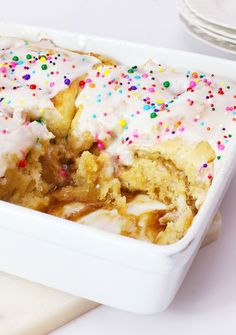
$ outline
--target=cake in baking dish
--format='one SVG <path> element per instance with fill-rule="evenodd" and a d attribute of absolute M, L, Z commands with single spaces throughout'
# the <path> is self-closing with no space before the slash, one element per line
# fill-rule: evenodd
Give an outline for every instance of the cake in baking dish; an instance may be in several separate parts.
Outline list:
<path fill-rule="evenodd" d="M 50 172 L 55 172 L 55 166 L 62 165 L 57 161 L 62 158 L 59 154 L 69 130 L 73 118 L 76 112 L 75 100 L 81 89 L 80 81 L 85 77 L 87 72 L 101 62 L 113 64 L 104 58 L 81 54 L 62 49 L 54 45 L 49 41 L 43 41 L 35 43 L 14 38 L 0 38 L 0 127 L 0 198 L 24 205 L 36 209 L 42 209 L 48 204 L 49 198 L 47 194 L 53 186 L 48 183 Z M 64 172 L 62 168 L 57 174 L 57 185 L 64 181 Z M 58 142 L 57 152 L 51 148 L 51 141 Z M 46 158 L 50 156 L 50 163 Z"/>
<path fill-rule="evenodd" d="M 213 76 L 197 71 L 179 71 L 148 61 L 143 65 L 130 67 L 116 64 L 113 60 L 96 54 L 86 54 L 65 50 L 48 41 L 32 42 L 11 38 L 0 38 L 0 199 L 39 210 L 83 224 L 90 225 L 127 236 L 160 244 L 170 244 L 182 239 L 203 203 L 223 155 L 227 151 L 235 130 L 236 99 L 236 86 Z"/>

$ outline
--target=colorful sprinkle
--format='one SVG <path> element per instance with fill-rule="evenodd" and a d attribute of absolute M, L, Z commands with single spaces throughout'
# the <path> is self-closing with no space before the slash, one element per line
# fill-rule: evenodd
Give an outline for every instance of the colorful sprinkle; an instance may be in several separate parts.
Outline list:
<path fill-rule="evenodd" d="M 64 81 L 65 85 L 69 86 L 71 82 L 70 79 L 66 78 Z"/>
<path fill-rule="evenodd" d="M 120 119 L 122 120 L 119 120 L 119 125 L 123 128 L 125 128 L 127 123 L 126 122 L 124 119 Z"/>
<path fill-rule="evenodd" d="M 165 81 L 164 83 L 163 81 L 163 85 L 166 89 L 167 88 L 170 86 L 170 82 L 169 81 Z"/>

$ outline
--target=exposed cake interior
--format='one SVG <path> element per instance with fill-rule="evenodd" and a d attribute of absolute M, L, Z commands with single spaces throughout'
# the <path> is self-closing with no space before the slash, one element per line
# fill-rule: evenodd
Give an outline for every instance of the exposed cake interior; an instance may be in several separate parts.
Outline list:
<path fill-rule="evenodd" d="M 114 61 L 98 55 L 77 53 L 59 48 L 48 41 L 34 43 L 16 39 L 0 38 L 0 102 L 0 199 L 49 213 L 72 221 L 90 225 L 127 236 L 160 244 L 172 244 L 183 237 L 203 203 L 219 164 L 235 131 L 234 121 L 236 89 L 232 83 L 226 83 L 210 74 L 193 71 L 177 71 L 149 61 L 144 65 L 131 67 L 114 65 Z"/>

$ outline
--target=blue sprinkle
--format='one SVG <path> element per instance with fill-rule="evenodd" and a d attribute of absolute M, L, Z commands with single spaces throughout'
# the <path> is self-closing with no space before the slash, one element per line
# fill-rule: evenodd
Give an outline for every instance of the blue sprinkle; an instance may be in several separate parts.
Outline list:
<path fill-rule="evenodd" d="M 121 89 L 117 91 L 120 93 L 121 95 L 123 91 Z"/>
<path fill-rule="evenodd" d="M 150 106 L 148 105 L 144 105 L 143 109 L 145 110 L 149 110 L 150 108 Z"/>
<path fill-rule="evenodd" d="M 91 116 L 95 119 L 97 117 L 96 114 L 94 114 Z"/>

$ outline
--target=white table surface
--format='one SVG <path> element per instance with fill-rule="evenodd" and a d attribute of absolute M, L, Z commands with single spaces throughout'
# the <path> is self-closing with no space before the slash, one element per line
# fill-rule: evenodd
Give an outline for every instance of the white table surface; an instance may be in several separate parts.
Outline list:
<path fill-rule="evenodd" d="M 234 197 L 236 189 L 236 176 L 235 176 L 222 204 L 221 209 L 224 223 L 221 235 L 218 241 L 200 251 L 177 296 L 169 309 L 159 315 L 147 316 L 136 315 L 116 310 L 108 307 L 102 306 L 52 333 L 51 335 L 121 335 L 130 335 L 179 334 L 183 335 L 210 334 L 236 334 L 236 219 L 236 209 Z M 0 11 L 2 20 L 45 26 L 124 39 L 177 49 L 203 53 L 236 60 L 236 56 L 228 54 L 208 46 L 188 35 L 184 29 L 178 18 L 175 0 L 99 0 L 71 0 L 61 1 L 46 0 L 34 1 L 22 0 L 18 1 L 1 1 Z"/>

